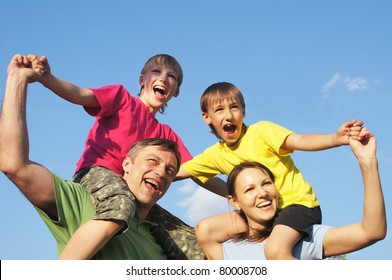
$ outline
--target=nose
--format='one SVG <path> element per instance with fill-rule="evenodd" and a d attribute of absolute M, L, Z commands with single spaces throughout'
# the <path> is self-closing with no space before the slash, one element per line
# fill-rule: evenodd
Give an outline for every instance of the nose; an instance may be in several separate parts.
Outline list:
<path fill-rule="evenodd" d="M 164 72 L 161 72 L 159 76 L 159 81 L 162 82 L 166 84 L 168 79 L 168 74 Z"/>
<path fill-rule="evenodd" d="M 167 76 L 166 75 L 162 75 L 159 80 L 161 80 L 159 81 L 163 83 L 166 84 L 167 80 Z"/>
<path fill-rule="evenodd" d="M 258 186 L 257 191 L 257 197 L 262 198 L 266 196 L 267 196 L 268 193 L 262 186 Z"/>
<path fill-rule="evenodd" d="M 232 118 L 232 113 L 230 109 L 226 109 L 225 112 L 225 119 L 227 120 L 231 120 Z"/>
<path fill-rule="evenodd" d="M 156 166 L 154 172 L 158 177 L 159 175 L 159 178 L 163 178 L 165 174 L 165 166 L 164 164 L 160 164 Z"/>

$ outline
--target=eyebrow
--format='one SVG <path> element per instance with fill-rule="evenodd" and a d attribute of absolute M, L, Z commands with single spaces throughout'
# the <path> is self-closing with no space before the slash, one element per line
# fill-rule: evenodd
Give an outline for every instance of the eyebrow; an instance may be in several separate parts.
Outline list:
<path fill-rule="evenodd" d="M 157 159 L 162 162 L 163 161 L 162 157 L 160 157 L 153 153 L 149 153 L 149 155 L 148 153 L 146 157 L 148 157 L 146 158 L 152 157 L 156 159 Z M 169 167 L 173 169 L 174 171 L 178 168 L 175 167 L 178 166 L 170 163 L 166 165 L 168 166 L 166 167 Z"/>

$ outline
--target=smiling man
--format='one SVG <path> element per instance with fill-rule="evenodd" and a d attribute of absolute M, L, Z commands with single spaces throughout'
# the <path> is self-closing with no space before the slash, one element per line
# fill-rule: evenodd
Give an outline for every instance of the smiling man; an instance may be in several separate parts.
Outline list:
<path fill-rule="evenodd" d="M 89 220 L 95 214 L 95 210 L 86 191 L 80 184 L 62 179 L 43 166 L 29 159 L 29 145 L 26 118 L 27 85 L 40 79 L 37 73 L 31 69 L 31 62 L 27 57 L 20 55 L 15 55 L 8 67 L 8 75 L 2 110 L 0 118 L 0 169 L 21 191 L 29 201 L 33 204 L 55 238 L 57 243 L 59 256 L 69 240 L 79 227 Z M 179 168 L 181 160 L 176 143 L 169 140 L 150 138 L 135 143 L 130 150 L 122 165 L 124 172 L 123 178 L 136 199 L 136 212 L 127 230 L 122 234 L 114 236 L 92 259 L 166 259 L 167 257 L 152 235 L 153 231 L 157 229 L 157 225 L 147 220 L 150 210 L 165 193 L 175 176 Z"/>

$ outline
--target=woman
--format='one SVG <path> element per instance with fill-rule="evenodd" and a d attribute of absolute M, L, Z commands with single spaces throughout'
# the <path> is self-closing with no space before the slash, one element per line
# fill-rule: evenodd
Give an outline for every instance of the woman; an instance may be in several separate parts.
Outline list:
<path fill-rule="evenodd" d="M 274 176 L 265 166 L 254 162 L 246 162 L 235 167 L 228 177 L 228 200 L 238 214 L 231 212 L 232 220 L 237 225 L 238 233 L 228 232 L 224 224 L 216 228 L 220 229 L 215 232 L 205 232 L 206 224 L 223 222 L 222 216 L 228 213 L 206 218 L 198 224 L 196 230 L 197 237 L 208 259 L 265 259 L 264 248 L 270 234 L 274 219 L 278 214 L 278 193 L 274 183 Z M 358 161 L 363 179 L 364 189 L 364 200 L 363 217 L 361 222 L 339 227 L 330 227 L 323 225 L 315 225 L 310 236 L 301 240 L 293 249 L 293 256 L 299 259 L 321 259 L 331 256 L 349 253 L 364 248 L 386 237 L 386 218 L 384 200 L 380 181 L 376 151 L 376 138 L 369 132 L 366 137 L 360 141 L 350 139 L 349 144 Z M 243 220 L 238 219 L 239 215 Z"/>

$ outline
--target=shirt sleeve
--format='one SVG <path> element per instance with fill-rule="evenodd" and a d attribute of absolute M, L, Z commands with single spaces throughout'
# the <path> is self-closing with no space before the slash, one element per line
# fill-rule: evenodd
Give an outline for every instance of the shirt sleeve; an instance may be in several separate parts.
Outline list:
<path fill-rule="evenodd" d="M 202 153 L 195 156 L 192 160 L 185 162 L 183 166 L 187 173 L 194 177 L 198 178 L 201 182 L 205 183 L 207 181 L 211 178 L 221 173 L 216 166 L 213 159 L 209 154 L 213 153 L 214 145 L 213 147 L 208 148 Z"/>
<path fill-rule="evenodd" d="M 94 117 L 100 116 L 104 117 L 109 116 L 113 114 L 126 104 L 131 97 L 128 91 L 121 85 L 110 85 L 99 88 L 91 89 L 96 97 L 98 102 L 100 106 L 98 107 L 84 107 L 87 113 Z"/>
<path fill-rule="evenodd" d="M 170 137 L 169 139 L 177 143 L 178 147 L 178 151 L 180 152 L 181 156 L 181 164 L 187 162 L 193 158 L 193 157 L 189 151 L 186 147 L 181 138 L 168 126 L 167 126 L 170 131 Z"/>
<path fill-rule="evenodd" d="M 53 180 L 55 192 L 55 196 L 58 215 L 57 219 L 49 216 L 42 210 L 35 206 L 36 210 L 45 223 L 57 242 L 59 254 L 67 243 L 73 234 L 81 225 L 87 221 L 94 215 L 95 211 L 86 191 L 80 184 L 65 180 L 53 173 Z"/>
<path fill-rule="evenodd" d="M 326 232 L 332 227 L 324 225 L 314 225 L 313 227 L 312 234 L 308 238 L 304 239 L 295 246 L 293 252 L 293 256 L 294 256 L 302 260 L 320 260 L 324 258 L 323 253 L 323 242 Z"/>
<path fill-rule="evenodd" d="M 264 143 L 277 153 L 282 156 L 288 155 L 292 153 L 292 150 L 285 150 L 281 148 L 284 142 L 289 135 L 294 133 L 294 132 L 282 126 L 272 122 L 268 121 L 261 121 L 255 125 L 259 126 L 258 127 L 259 135 L 262 139 Z"/>

